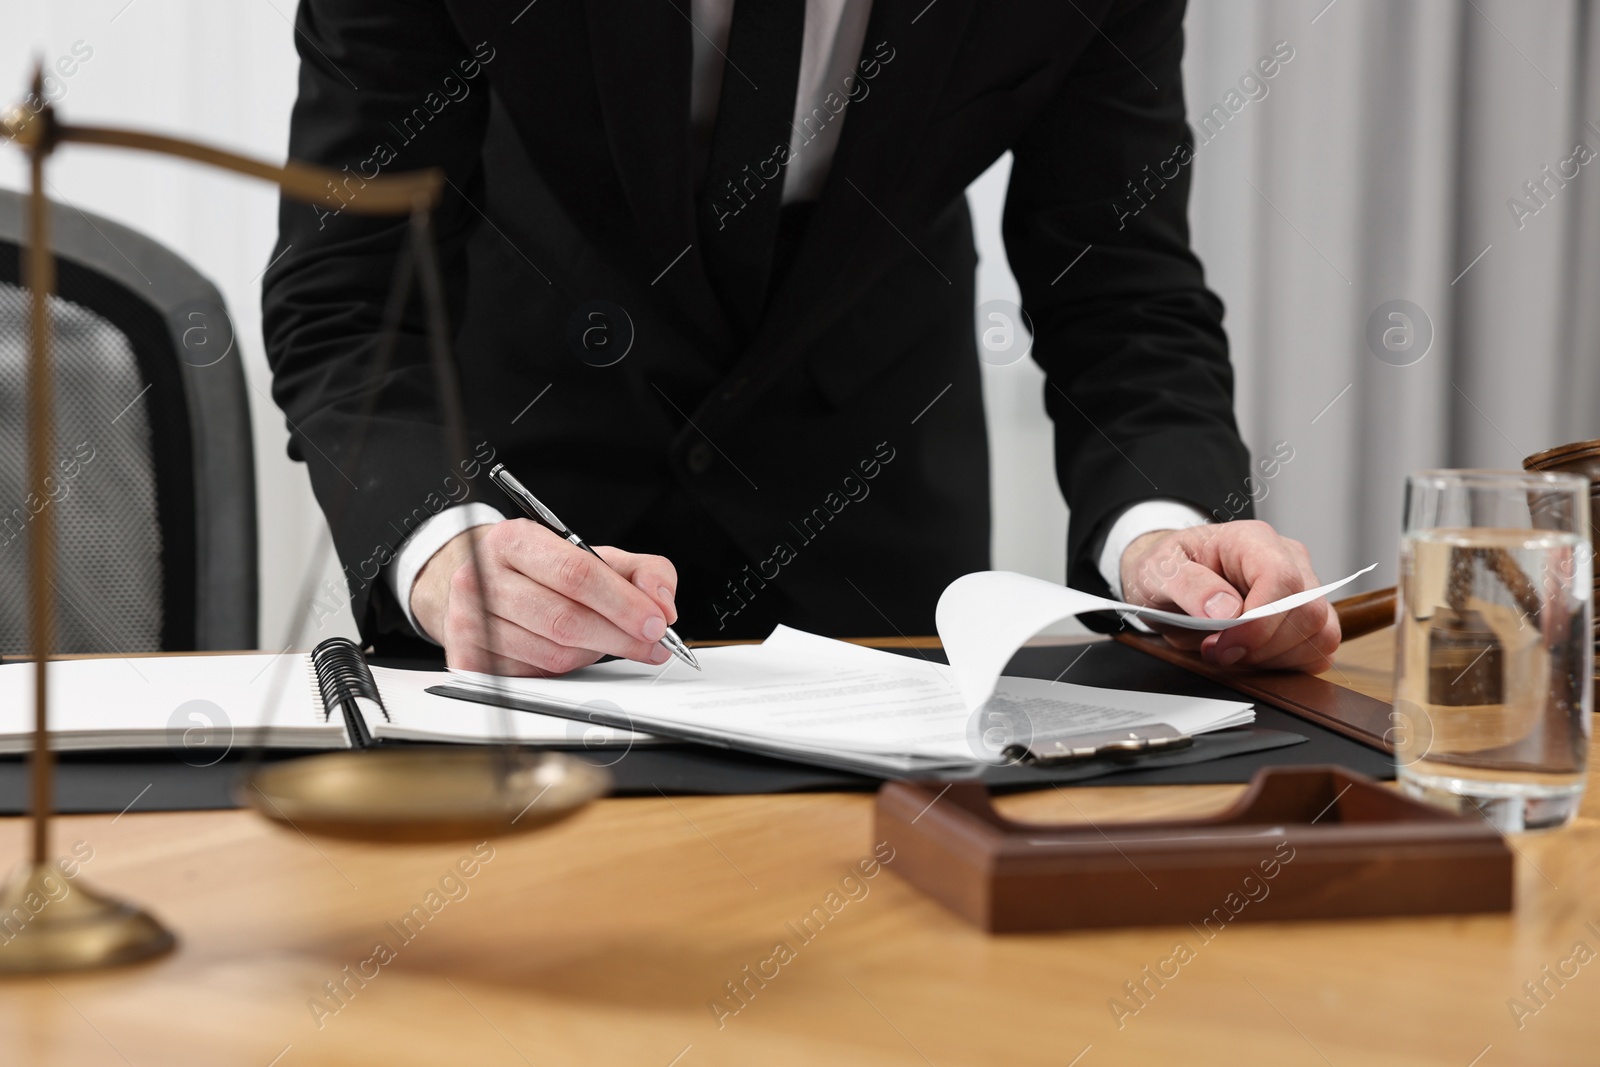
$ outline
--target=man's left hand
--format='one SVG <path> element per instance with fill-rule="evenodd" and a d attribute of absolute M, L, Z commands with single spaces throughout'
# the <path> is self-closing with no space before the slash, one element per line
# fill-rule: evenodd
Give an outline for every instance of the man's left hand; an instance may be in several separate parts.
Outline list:
<path fill-rule="evenodd" d="M 1321 584 L 1312 569 L 1309 554 L 1301 543 L 1281 536 L 1265 521 L 1243 520 L 1147 533 L 1130 544 L 1120 560 L 1124 600 L 1129 603 L 1210 618 L 1226 618 Z M 1149 623 L 1175 647 L 1200 651 L 1209 662 L 1221 666 L 1247 666 L 1262 669 L 1291 669 L 1317 673 L 1328 669 L 1341 637 L 1338 619 L 1325 597 L 1289 611 L 1246 623 L 1215 634 Z"/>

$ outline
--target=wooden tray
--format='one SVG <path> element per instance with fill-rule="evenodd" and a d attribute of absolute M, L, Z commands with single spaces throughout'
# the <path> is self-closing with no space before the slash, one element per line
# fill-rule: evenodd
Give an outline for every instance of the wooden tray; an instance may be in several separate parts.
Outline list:
<path fill-rule="evenodd" d="M 978 783 L 889 782 L 877 793 L 875 838 L 895 849 L 890 869 L 974 924 L 993 933 L 1189 923 L 1200 933 L 1243 921 L 1508 912 L 1512 906 L 1512 854 L 1500 834 L 1483 820 L 1423 805 L 1342 767 L 1263 768 L 1231 810 L 1198 820 L 1088 825 L 1027 824 L 1006 820 L 993 809 L 986 787 Z"/>

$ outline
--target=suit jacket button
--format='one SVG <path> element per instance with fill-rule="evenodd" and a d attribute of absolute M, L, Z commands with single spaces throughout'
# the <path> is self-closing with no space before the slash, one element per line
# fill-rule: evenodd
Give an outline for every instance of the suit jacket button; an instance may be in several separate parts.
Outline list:
<path fill-rule="evenodd" d="M 710 468 L 712 461 L 712 449 L 708 442 L 702 441 L 691 446 L 686 455 L 686 462 L 689 472 L 698 475 L 703 474 Z"/>

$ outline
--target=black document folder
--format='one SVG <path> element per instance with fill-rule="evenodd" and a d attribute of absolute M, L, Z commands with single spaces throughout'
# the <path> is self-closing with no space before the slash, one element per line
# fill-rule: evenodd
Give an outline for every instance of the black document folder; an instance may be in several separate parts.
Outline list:
<path fill-rule="evenodd" d="M 1392 756 L 1257 701 L 1255 725 L 1201 735 L 1190 748 L 1132 759 L 1105 758 L 1050 768 L 1007 766 L 985 768 L 981 778 L 994 790 L 1015 790 L 1086 781 L 1128 785 L 1244 783 L 1263 765 L 1339 764 L 1374 778 L 1393 778 Z M 695 794 L 744 794 L 877 789 L 879 778 L 698 745 L 657 745 L 618 749 L 575 750 L 577 756 L 609 769 L 618 795 Z M 63 753 L 58 756 L 56 804 L 63 813 L 218 809 L 238 807 L 230 792 L 246 758 L 235 754 L 208 766 L 192 766 L 164 753 Z M 1122 645 L 1103 641 L 1089 645 L 1024 648 L 1007 668 L 1007 674 L 1062 680 L 1090 686 L 1132 689 L 1239 700 L 1231 690 Z M 0 758 L 0 813 L 17 814 L 26 811 L 28 778 L 25 758 Z M 267 760 L 295 754 L 280 752 L 261 754 Z"/>

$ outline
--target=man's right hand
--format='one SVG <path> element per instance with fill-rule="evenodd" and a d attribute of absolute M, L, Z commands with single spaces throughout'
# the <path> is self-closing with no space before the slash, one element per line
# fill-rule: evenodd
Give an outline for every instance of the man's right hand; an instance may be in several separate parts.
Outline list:
<path fill-rule="evenodd" d="M 464 531 L 451 540 L 422 567 L 410 593 L 412 613 L 425 632 L 444 647 L 452 668 L 515 676 L 552 676 L 592 664 L 604 653 L 653 664 L 664 664 L 672 654 L 658 641 L 675 619 L 676 570 L 665 557 L 629 553 L 611 547 L 597 547 L 604 563 L 529 519 L 512 519 Z M 476 542 L 479 574 L 472 567 L 472 545 Z"/>

